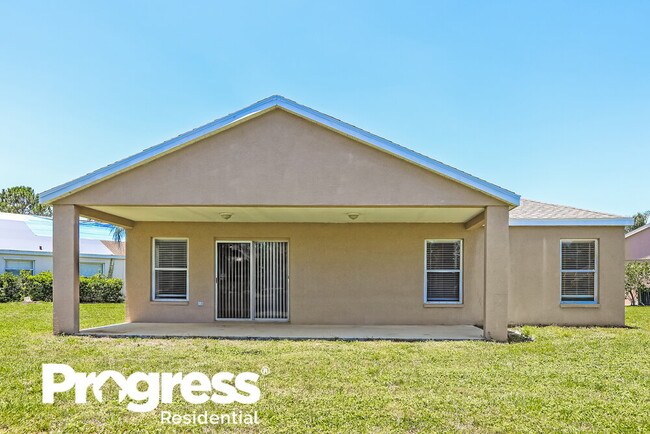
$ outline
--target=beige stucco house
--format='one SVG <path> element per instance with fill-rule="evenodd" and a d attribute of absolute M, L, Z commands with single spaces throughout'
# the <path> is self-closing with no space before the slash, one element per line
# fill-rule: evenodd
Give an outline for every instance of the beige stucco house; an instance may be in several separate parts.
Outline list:
<path fill-rule="evenodd" d="M 295 324 L 346 325 L 439 325 L 468 324 L 481 326 L 487 339 L 506 340 L 508 324 L 624 325 L 624 226 L 631 223 L 628 218 L 520 199 L 517 194 L 282 97 L 272 97 L 41 194 L 42 201 L 54 206 L 54 332 L 78 333 L 78 217 L 83 216 L 123 226 L 127 229 L 126 301 L 128 322 L 180 322 L 233 324 L 283 321 Z"/>

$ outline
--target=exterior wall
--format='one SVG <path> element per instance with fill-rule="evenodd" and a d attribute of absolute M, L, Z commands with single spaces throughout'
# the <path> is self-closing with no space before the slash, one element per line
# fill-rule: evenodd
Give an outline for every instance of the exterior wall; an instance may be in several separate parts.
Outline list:
<path fill-rule="evenodd" d="M 510 228 L 511 257 L 509 304 L 509 323 L 514 324 L 606 325 L 625 325 L 624 300 L 624 235 L 622 227 L 517 227 Z M 560 303 L 560 239 L 598 239 L 598 305 L 568 305 Z"/>
<path fill-rule="evenodd" d="M 134 322 L 213 322 L 215 315 L 215 241 L 220 240 L 273 240 L 289 240 L 290 298 L 290 322 L 299 324 L 483 324 L 484 294 L 484 229 L 467 231 L 459 224 L 345 224 L 139 223 L 128 233 L 127 254 L 127 320 Z M 510 324 L 607 325 L 624 325 L 624 264 L 622 228 L 598 227 L 510 227 L 510 269 L 508 315 Z M 438 238 L 464 238 L 464 303 L 460 306 L 425 307 L 423 302 L 424 280 L 424 241 Z M 560 305 L 560 239 L 594 238 L 599 240 L 598 305 Z M 189 237 L 189 302 L 151 302 L 151 246 L 153 237 Z"/>
<path fill-rule="evenodd" d="M 470 206 L 503 205 L 501 201 L 362 143 L 278 109 L 190 145 L 56 201 L 57 204 L 96 205 L 263 205 L 306 206 L 326 205 L 382 206 Z"/>
<path fill-rule="evenodd" d="M 625 238 L 625 258 L 627 261 L 638 260 L 650 260 L 650 227 Z"/>
<path fill-rule="evenodd" d="M 29 252 L 25 252 L 25 254 L 18 254 L 14 253 L 0 254 L 0 274 L 5 272 L 6 259 L 30 260 L 34 261 L 34 274 L 53 270 L 53 259 L 51 253 L 46 255 L 40 254 L 30 254 Z M 125 277 L 125 260 L 120 258 L 121 259 L 114 259 L 114 264 L 113 277 L 124 279 Z M 80 262 L 85 262 L 100 263 L 104 264 L 104 273 L 108 273 L 110 263 L 110 259 L 103 258 L 87 257 L 80 255 Z"/>
<path fill-rule="evenodd" d="M 127 233 L 127 320 L 134 322 L 212 322 L 215 318 L 215 240 L 289 240 L 289 288 L 290 322 L 298 324 L 481 324 L 483 320 L 484 258 L 484 230 L 466 231 L 462 224 L 357 224 L 205 223 L 138 223 Z M 425 239 L 464 238 L 464 306 L 424 307 L 424 259 Z M 153 237 L 189 237 L 189 302 L 151 302 L 151 250 Z M 202 300 L 205 306 L 197 305 Z"/>

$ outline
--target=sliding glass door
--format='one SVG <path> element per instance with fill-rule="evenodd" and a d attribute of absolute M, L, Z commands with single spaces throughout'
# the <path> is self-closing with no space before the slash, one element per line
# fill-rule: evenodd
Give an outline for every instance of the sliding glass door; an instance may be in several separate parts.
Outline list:
<path fill-rule="evenodd" d="M 250 276 L 251 270 L 251 242 L 243 242 L 223 243 L 217 242 L 217 290 L 216 295 L 217 319 L 250 319 L 251 315 L 251 280 Z"/>
<path fill-rule="evenodd" d="M 226 242 L 218 241 L 216 247 L 216 269 L 217 273 L 216 286 L 216 319 L 225 320 L 288 320 L 288 243 L 273 241 L 246 241 Z"/>

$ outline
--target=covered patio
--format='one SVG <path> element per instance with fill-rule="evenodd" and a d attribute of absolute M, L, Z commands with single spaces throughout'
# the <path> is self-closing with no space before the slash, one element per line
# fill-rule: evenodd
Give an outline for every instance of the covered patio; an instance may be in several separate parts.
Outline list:
<path fill-rule="evenodd" d="M 494 246 L 503 252 L 507 238 L 502 235 L 507 226 L 507 207 L 303 207 L 256 209 L 249 207 L 199 207 L 67 206 L 55 205 L 55 272 L 55 332 L 103 337 L 144 337 L 148 338 L 197 337 L 220 339 L 303 340 L 360 340 L 428 341 L 494 339 L 497 331 L 502 342 L 508 338 L 503 311 L 506 306 L 490 289 L 500 289 L 503 274 L 498 272 L 504 265 L 500 256 L 488 254 Z M 250 322 L 220 320 L 218 297 L 219 283 L 215 281 L 216 248 L 225 240 L 238 240 L 245 236 L 257 239 L 288 240 L 292 253 L 286 264 L 292 271 L 292 296 L 288 297 L 285 322 L 275 322 L 262 317 Z M 77 222 L 80 215 L 126 227 L 128 232 L 126 293 L 127 323 L 79 330 L 78 275 L 75 263 L 78 256 Z M 478 250 L 478 257 L 465 260 L 465 301 L 459 304 L 423 304 L 421 284 L 422 275 L 420 255 L 423 241 L 427 236 L 463 238 L 468 251 Z M 151 299 L 151 271 L 152 241 L 158 234 L 167 237 L 187 236 L 194 250 L 188 253 L 195 261 L 189 277 L 197 289 L 187 301 L 156 301 Z M 386 267 L 384 241 L 393 250 L 413 257 L 399 268 Z M 347 268 L 333 276 L 325 273 L 306 274 L 305 270 L 315 270 L 319 263 Z M 373 302 L 371 295 L 382 293 L 380 300 L 407 296 L 404 303 Z M 358 297 L 347 289 L 354 285 L 363 293 Z M 485 319 L 492 333 L 473 324 L 484 325 Z M 493 305 L 488 311 L 482 303 L 485 299 Z M 372 271 L 361 274 L 356 271 L 364 267 Z M 373 279 L 366 289 L 363 285 L 367 279 Z M 381 324 L 382 317 L 393 323 Z"/>
<path fill-rule="evenodd" d="M 337 340 L 356 341 L 379 340 L 405 341 L 484 340 L 483 329 L 469 325 L 375 325 L 356 326 L 348 325 L 305 325 L 286 323 L 180 323 L 123 323 L 81 330 L 78 335 L 101 337 L 124 337 L 169 338 L 175 337 L 192 338 L 272 340 Z"/>

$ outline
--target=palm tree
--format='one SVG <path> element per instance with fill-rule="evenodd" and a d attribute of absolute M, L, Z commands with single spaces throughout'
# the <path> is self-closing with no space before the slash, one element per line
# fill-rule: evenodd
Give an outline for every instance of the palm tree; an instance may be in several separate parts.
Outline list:
<path fill-rule="evenodd" d="M 118 243 L 123 242 L 126 236 L 126 232 L 124 228 L 119 226 L 112 226 L 112 228 L 110 229 L 113 240 L 114 241 Z"/>
<path fill-rule="evenodd" d="M 124 228 L 119 226 L 112 226 L 110 230 L 113 241 L 117 243 L 120 243 L 124 241 L 126 237 L 126 232 Z M 114 260 L 115 259 L 111 258 L 109 264 L 109 268 L 107 276 L 112 279 L 113 274 L 114 264 Z"/>

